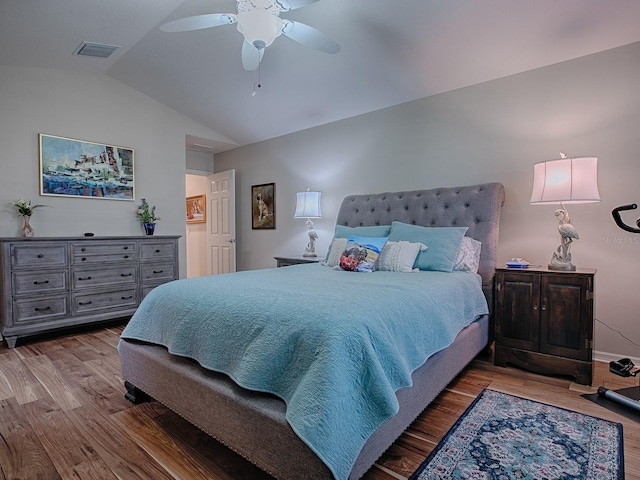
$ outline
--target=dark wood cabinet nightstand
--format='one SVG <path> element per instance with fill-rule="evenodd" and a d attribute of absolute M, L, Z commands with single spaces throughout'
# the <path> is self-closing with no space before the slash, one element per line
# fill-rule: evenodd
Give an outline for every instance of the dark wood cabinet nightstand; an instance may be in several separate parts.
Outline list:
<path fill-rule="evenodd" d="M 315 257 L 293 256 L 289 256 L 285 257 L 281 256 L 275 256 L 274 258 L 277 262 L 277 267 L 283 267 L 293 265 L 303 264 L 310 263 L 317 263 L 323 259 L 320 257 Z"/>
<path fill-rule="evenodd" d="M 494 364 L 502 366 L 509 364 L 537 373 L 574 376 L 576 383 L 591 385 L 593 365 L 592 358 L 594 281 L 595 269 L 578 269 L 572 272 L 556 271 L 545 268 L 512 269 L 500 268 L 496 270 L 495 321 L 495 351 Z"/>

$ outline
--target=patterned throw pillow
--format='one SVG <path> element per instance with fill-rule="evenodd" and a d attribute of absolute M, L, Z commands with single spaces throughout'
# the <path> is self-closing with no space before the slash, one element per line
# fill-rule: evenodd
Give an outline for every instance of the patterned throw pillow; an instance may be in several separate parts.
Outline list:
<path fill-rule="evenodd" d="M 339 266 L 344 270 L 358 272 L 373 272 L 379 256 L 387 240 L 387 237 L 369 237 L 349 236 L 347 244 L 339 260 Z"/>
<path fill-rule="evenodd" d="M 378 261 L 377 270 L 383 271 L 404 272 L 411 272 L 420 270 L 413 268 L 414 263 L 417 256 L 420 252 L 426 250 L 427 246 L 421 243 L 414 243 L 406 241 L 389 241 L 385 244 Z"/>
<path fill-rule="evenodd" d="M 465 236 L 462 240 L 461 246 L 456 259 L 453 270 L 456 271 L 469 271 L 474 273 L 478 272 L 480 260 L 480 256 L 482 243 L 476 240 Z"/>
<path fill-rule="evenodd" d="M 326 260 L 323 264 L 329 267 L 335 267 L 339 265 L 340 258 L 346 247 L 348 240 L 347 238 L 334 238 L 330 246 L 328 254 Z"/>

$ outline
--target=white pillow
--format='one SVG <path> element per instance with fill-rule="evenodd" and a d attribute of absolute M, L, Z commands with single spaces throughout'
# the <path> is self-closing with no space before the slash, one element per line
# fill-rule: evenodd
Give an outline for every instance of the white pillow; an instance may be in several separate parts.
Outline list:
<path fill-rule="evenodd" d="M 348 238 L 334 238 L 331 243 L 327 257 L 325 262 L 321 262 L 325 265 L 333 268 L 339 265 L 339 261 L 342 254 L 346 248 L 348 242 Z"/>
<path fill-rule="evenodd" d="M 470 271 L 474 273 L 477 273 L 479 266 L 481 247 L 482 243 L 474 239 L 464 236 L 453 268 L 454 271 Z"/>
<path fill-rule="evenodd" d="M 378 260 L 377 270 L 385 271 L 406 272 L 418 271 L 420 269 L 412 269 L 417 256 L 420 252 L 426 250 L 427 246 L 422 243 L 414 243 L 406 241 L 399 241 L 395 242 L 389 241 L 385 245 Z"/>

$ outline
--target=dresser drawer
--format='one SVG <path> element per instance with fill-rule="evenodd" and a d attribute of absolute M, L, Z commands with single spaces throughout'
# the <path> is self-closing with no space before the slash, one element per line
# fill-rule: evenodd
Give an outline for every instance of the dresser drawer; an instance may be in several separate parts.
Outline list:
<path fill-rule="evenodd" d="M 66 244 L 49 245 L 45 244 L 21 245 L 10 245 L 11 266 L 14 268 L 45 267 L 51 267 L 66 266 L 67 262 L 67 248 Z"/>
<path fill-rule="evenodd" d="M 30 299 L 14 300 L 13 305 L 13 317 L 14 325 L 21 325 L 38 323 L 43 322 L 57 318 L 66 317 L 68 314 L 68 308 L 67 295 L 59 295 L 34 300 Z"/>
<path fill-rule="evenodd" d="M 172 242 L 165 242 L 160 241 L 156 242 L 145 242 L 140 245 L 140 259 L 142 262 L 151 261 L 158 259 L 166 260 L 169 259 L 173 259 L 175 255 L 175 244 Z"/>
<path fill-rule="evenodd" d="M 15 271 L 12 275 L 12 290 L 14 295 L 18 296 L 26 294 L 43 294 L 59 292 L 66 292 L 67 288 L 67 270 L 43 270 L 38 272 L 28 271 Z"/>
<path fill-rule="evenodd" d="M 135 286 L 127 289 L 121 289 L 105 292 L 82 294 L 74 294 L 72 297 L 72 307 L 74 315 L 78 315 L 91 313 L 95 313 L 106 310 L 120 310 L 129 308 L 134 309 L 138 306 L 137 294 Z"/>
<path fill-rule="evenodd" d="M 175 276 L 174 267 L 174 263 L 157 263 L 159 264 L 147 265 L 141 265 L 141 275 L 143 283 L 152 283 L 156 284 L 163 283 L 174 280 Z"/>
<path fill-rule="evenodd" d="M 93 268 L 82 268 L 74 267 L 72 271 L 72 290 L 80 290 L 91 287 L 113 285 L 137 285 L 137 265 L 122 265 L 124 266 L 110 267 L 96 266 Z"/>
<path fill-rule="evenodd" d="M 111 243 L 83 242 L 81 243 L 75 243 L 71 244 L 72 256 L 72 261 L 74 265 L 82 265 L 86 264 L 119 261 L 124 261 L 137 262 L 137 251 L 135 242 Z"/>

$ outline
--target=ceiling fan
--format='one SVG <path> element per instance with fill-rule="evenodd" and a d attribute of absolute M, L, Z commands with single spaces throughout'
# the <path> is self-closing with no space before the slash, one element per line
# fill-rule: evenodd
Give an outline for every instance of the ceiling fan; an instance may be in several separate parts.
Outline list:
<path fill-rule="evenodd" d="M 237 0 L 237 14 L 230 13 L 206 14 L 188 17 L 168 22 L 162 25 L 160 29 L 165 32 L 183 32 L 209 28 L 237 23 L 237 28 L 245 38 L 242 48 L 242 63 L 245 70 L 250 71 L 256 70 L 260 64 L 265 50 L 276 38 L 282 34 L 301 44 L 305 45 L 326 53 L 334 54 L 340 52 L 341 46 L 327 35 L 306 24 L 281 18 L 280 13 L 300 8 L 318 1 L 319 0 Z"/>

